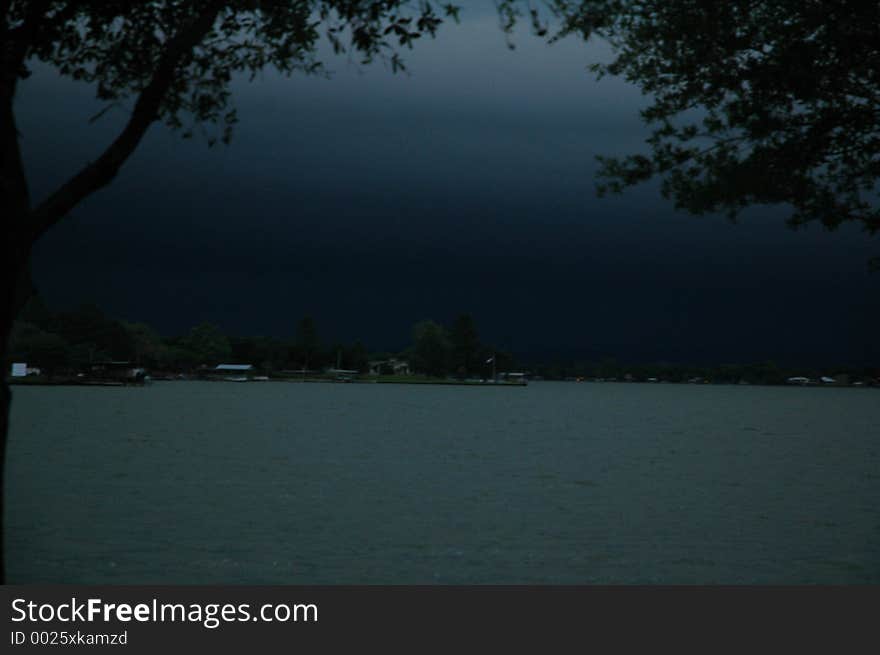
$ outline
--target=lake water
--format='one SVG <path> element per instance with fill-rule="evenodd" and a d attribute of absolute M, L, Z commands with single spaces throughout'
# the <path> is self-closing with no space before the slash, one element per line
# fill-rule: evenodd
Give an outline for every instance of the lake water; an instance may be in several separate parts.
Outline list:
<path fill-rule="evenodd" d="M 11 583 L 276 583 L 280 584 L 527 583 L 880 583 L 880 391 L 871 389 L 619 384 L 534 383 L 524 388 L 344 384 L 163 382 L 143 388 L 15 387 L 7 472 L 8 576 Z"/>

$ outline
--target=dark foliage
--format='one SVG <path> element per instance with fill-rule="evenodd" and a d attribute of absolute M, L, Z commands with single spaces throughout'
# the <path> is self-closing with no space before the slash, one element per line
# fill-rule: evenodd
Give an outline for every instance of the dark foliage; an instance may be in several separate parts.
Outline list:
<path fill-rule="evenodd" d="M 528 15 L 536 30 L 554 40 L 573 34 L 585 38 L 597 35 L 612 43 L 615 55 L 611 63 L 590 66 L 598 76 L 617 75 L 639 86 L 652 101 L 641 117 L 652 129 L 647 152 L 621 158 L 601 157 L 599 193 L 616 192 L 654 177 L 661 179 L 663 194 L 681 208 L 697 214 L 722 211 L 732 218 L 749 205 L 783 203 L 791 206 L 790 225 L 797 226 L 814 220 L 831 229 L 845 222 L 855 222 L 874 234 L 880 227 L 877 178 L 880 173 L 880 4 L 875 2 L 807 0 L 733 0 L 725 3 L 702 0 L 605 0 L 551 0 L 552 19 L 531 11 Z M 508 28 L 524 14 L 521 3 L 511 0 L 501 3 Z"/>

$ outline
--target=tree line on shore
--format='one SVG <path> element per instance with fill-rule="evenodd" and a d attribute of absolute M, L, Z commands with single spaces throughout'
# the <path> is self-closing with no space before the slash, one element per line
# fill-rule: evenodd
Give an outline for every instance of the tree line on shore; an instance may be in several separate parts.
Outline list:
<path fill-rule="evenodd" d="M 693 365 L 673 363 L 657 363 L 641 364 L 621 363 L 611 358 L 596 362 L 571 362 L 539 363 L 529 369 L 533 377 L 554 380 L 636 382 L 701 383 L 775 385 L 790 384 L 793 378 L 805 378 L 819 383 L 824 377 L 827 384 L 845 384 L 859 383 L 880 387 L 880 371 L 877 367 L 844 365 L 840 366 L 795 365 L 781 365 L 771 361 L 742 364 L 733 363 L 727 364 Z"/>
<path fill-rule="evenodd" d="M 485 375 L 486 371 L 510 368 L 515 364 L 511 355 L 481 343 L 472 317 L 463 313 L 448 328 L 428 319 L 414 325 L 412 343 L 401 352 L 371 352 L 361 340 L 346 343 L 323 340 L 312 317 L 304 317 L 296 325 L 290 338 L 227 335 L 216 325 L 203 323 L 178 336 L 163 336 L 146 323 L 121 321 L 107 316 L 96 305 L 86 304 L 73 310 L 53 312 L 35 295 L 21 313 L 13 328 L 4 366 L 8 372 L 11 362 L 25 362 L 48 376 L 83 371 L 103 362 L 126 361 L 149 370 L 176 373 L 190 373 L 222 363 L 245 363 L 267 373 L 296 370 L 317 371 L 328 368 L 337 368 L 367 373 L 371 361 L 387 362 L 378 366 L 381 373 L 394 374 L 392 359 L 407 361 L 410 371 L 434 377 Z"/>
<path fill-rule="evenodd" d="M 319 371 L 330 367 L 367 373 L 373 361 L 380 374 L 395 375 L 394 359 L 407 362 L 410 372 L 434 377 L 487 378 L 495 372 L 519 370 L 546 380 L 600 380 L 629 382 L 664 382 L 782 384 L 795 375 L 816 379 L 827 375 L 842 383 L 855 382 L 877 384 L 878 370 L 868 366 L 781 366 L 771 361 L 751 364 L 689 365 L 670 363 L 642 364 L 624 363 L 608 358 L 596 362 L 556 361 L 519 361 L 511 354 L 482 342 L 472 315 L 460 314 L 448 327 L 431 320 L 420 321 L 413 327 L 411 344 L 400 352 L 371 352 L 361 340 L 346 343 L 323 340 L 314 319 L 305 316 L 295 325 L 290 338 L 227 335 L 217 326 L 205 322 L 178 336 L 162 336 L 146 323 L 128 322 L 108 317 L 96 305 L 83 305 L 73 310 L 53 312 L 36 295 L 25 307 L 14 326 L 4 367 L 8 373 L 11 362 L 25 362 L 48 376 L 88 371 L 92 366 L 109 361 L 126 361 L 155 372 L 190 373 L 222 363 L 245 363 L 269 374 L 284 371 Z"/>

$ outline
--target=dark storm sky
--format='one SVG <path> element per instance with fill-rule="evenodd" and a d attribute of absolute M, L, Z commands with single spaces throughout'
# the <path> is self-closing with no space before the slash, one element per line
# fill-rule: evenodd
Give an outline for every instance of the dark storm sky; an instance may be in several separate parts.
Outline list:
<path fill-rule="evenodd" d="M 612 78 L 596 82 L 584 66 L 608 54 L 602 45 L 568 41 L 551 47 L 522 35 L 514 52 L 507 50 L 492 13 L 464 12 L 463 22 L 406 54 L 411 75 L 393 75 L 379 64 L 359 71 L 342 59 L 331 60 L 333 79 L 278 76 L 268 71 L 254 83 L 236 82 L 235 97 L 241 120 L 231 146 L 208 149 L 204 139 L 185 141 L 157 124 L 111 186 L 87 200 L 38 244 L 34 257 L 34 279 L 49 304 L 57 308 L 91 300 L 118 318 L 148 322 L 166 334 L 179 333 L 202 321 L 214 322 L 230 333 L 290 336 L 299 317 L 312 314 L 326 339 L 363 339 L 372 350 L 403 348 L 413 323 L 426 317 L 446 322 L 462 310 L 474 314 L 484 339 L 520 354 L 672 362 L 800 361 L 854 363 L 880 361 L 876 338 L 880 276 L 866 273 L 866 260 L 878 252 L 878 243 L 856 229 L 791 231 L 784 226 L 785 208 L 755 208 L 733 226 L 719 216 L 694 217 L 675 212 L 651 184 L 601 201 L 594 194 L 595 155 L 639 150 L 647 133 L 636 113 L 645 103 L 638 90 Z M 92 126 L 86 120 L 99 109 L 90 88 L 65 81 L 40 66 L 18 94 L 17 113 L 35 202 L 103 148 L 127 116 L 116 110 Z"/>

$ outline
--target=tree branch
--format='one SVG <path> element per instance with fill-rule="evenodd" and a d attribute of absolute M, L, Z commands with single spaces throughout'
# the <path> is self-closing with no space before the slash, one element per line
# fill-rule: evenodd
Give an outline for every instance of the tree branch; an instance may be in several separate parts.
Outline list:
<path fill-rule="evenodd" d="M 35 0 L 29 3 L 22 23 L 14 29 L 9 29 L 4 24 L 2 34 L 2 83 L 0 83 L 0 99 L 4 103 L 11 103 L 15 90 L 16 84 L 21 72 L 29 48 L 37 31 L 39 25 L 49 5 L 47 0 Z M 5 24 L 8 9 L 2 14 Z"/>
<path fill-rule="evenodd" d="M 137 147 L 149 127 L 159 117 L 159 110 L 166 93 L 173 82 L 179 65 L 212 28 L 219 12 L 219 3 L 213 3 L 198 18 L 170 39 L 150 81 L 140 93 L 128 122 L 119 135 L 95 161 L 88 164 L 46 199 L 31 213 L 28 226 L 29 237 L 33 242 L 89 195 L 110 183 L 124 163 Z"/>
<path fill-rule="evenodd" d="M 48 6 L 48 1 L 33 1 L 28 5 L 23 22 L 14 30 L 10 30 L 6 24 L 9 6 L 3 10 L 2 41 L 0 45 L 0 55 L 2 59 L 0 66 L 0 195 L 6 208 L 2 222 L 8 237 L 15 242 L 22 231 L 22 218 L 29 209 L 30 199 L 18 139 L 18 134 L 13 107 L 15 91 L 27 52 L 32 42 L 40 20 Z"/>
<path fill-rule="evenodd" d="M 28 188 L 18 141 L 18 133 L 13 112 L 4 107 L 0 111 L 0 141 L 4 145 L 0 154 L 0 195 L 7 210 L 3 219 L 4 228 L 14 226 L 29 209 L 29 197 Z"/>

